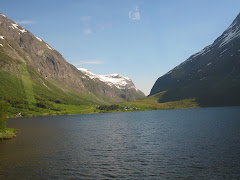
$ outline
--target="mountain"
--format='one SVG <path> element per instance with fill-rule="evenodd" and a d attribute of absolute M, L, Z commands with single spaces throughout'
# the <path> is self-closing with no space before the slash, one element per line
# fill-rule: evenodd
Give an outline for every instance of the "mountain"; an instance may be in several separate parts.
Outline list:
<path fill-rule="evenodd" d="M 163 102 L 179 100 L 189 98 L 196 98 L 197 102 L 202 106 L 223 106 L 240 105 L 240 34 L 240 13 L 230 26 L 224 31 L 222 35 L 215 40 L 212 44 L 204 48 L 204 49 L 190 57 L 185 61 L 164 75 L 158 78 L 151 91 L 150 96 L 160 92 L 166 91 L 164 95 L 159 100 L 159 102 Z"/>
<path fill-rule="evenodd" d="M 134 100 L 143 97 L 143 93 L 130 90 L 121 89 L 112 86 L 97 79 L 94 80 L 78 69 L 66 61 L 61 54 L 42 39 L 33 35 L 32 33 L 21 26 L 4 15 L 0 13 L 0 100 L 8 101 L 11 104 L 15 106 L 16 104 L 20 106 L 24 105 L 36 105 L 43 101 L 58 103 L 91 104 L 103 104 Z"/>
<path fill-rule="evenodd" d="M 78 68 L 81 72 L 87 76 L 92 79 L 97 79 L 112 87 L 115 87 L 119 89 L 125 89 L 125 90 L 129 89 L 133 89 L 137 92 L 139 92 L 141 91 L 137 89 L 132 81 L 129 77 L 125 77 L 118 74 L 101 75 L 97 75 L 86 69 L 82 68 Z"/>

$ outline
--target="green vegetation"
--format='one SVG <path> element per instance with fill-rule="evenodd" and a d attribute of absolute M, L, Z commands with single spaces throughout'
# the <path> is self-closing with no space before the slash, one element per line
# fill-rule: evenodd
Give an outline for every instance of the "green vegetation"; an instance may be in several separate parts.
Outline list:
<path fill-rule="evenodd" d="M 196 102 L 196 100 L 192 98 L 193 99 L 185 99 L 177 101 L 172 101 L 163 103 L 159 103 L 159 98 L 160 100 L 166 91 L 164 91 L 148 97 L 136 101 L 130 102 L 125 102 L 120 104 L 120 105 L 131 108 L 138 108 L 136 109 L 141 111 L 152 110 L 158 110 L 173 109 L 177 109 L 194 108 L 198 108 L 199 106 Z"/>
<path fill-rule="evenodd" d="M 163 103 L 159 103 L 159 101 L 162 97 L 165 92 L 162 92 L 136 101 L 130 102 L 124 102 L 117 105 L 107 105 L 104 103 L 104 99 L 98 98 L 99 101 L 96 101 L 95 95 L 89 95 L 87 96 L 83 94 L 81 97 L 73 91 L 65 92 L 55 86 L 44 79 L 41 79 L 46 86 L 44 86 L 36 80 L 31 83 L 24 83 L 19 79 L 6 72 L 0 71 L 0 78 L 4 81 L 0 81 L 0 83 L 4 83 L 4 85 L 10 90 L 4 92 L 4 96 L 0 97 L 5 103 L 10 105 L 5 114 L 9 117 L 15 117 L 38 116 L 56 115 L 77 114 L 102 113 L 109 112 L 143 111 L 152 110 L 174 109 L 193 108 L 199 107 L 195 100 L 196 99 L 187 99 L 178 101 L 174 101 Z M 31 69 L 29 74 L 34 77 L 32 79 L 42 78 L 41 76 L 37 76 Z M 17 96 L 10 97 L 12 96 L 10 95 L 16 93 L 15 88 L 24 90 L 22 94 L 21 90 Z M 13 83 L 5 83 L 4 78 L 12 78 Z M 23 88 L 26 86 L 32 86 L 32 88 Z M 6 88 L 1 88 L 0 91 L 2 91 Z"/>
<path fill-rule="evenodd" d="M 26 97 L 28 104 L 34 106 L 36 103 L 36 101 L 33 90 L 32 81 L 30 76 L 28 72 L 26 64 L 23 63 L 18 66 L 20 66 L 19 68 L 21 75 L 24 89 L 26 96 Z"/>
<path fill-rule="evenodd" d="M 6 117 L 7 107 L 6 103 L 2 102 L 0 102 L 0 131 L 4 129 L 5 129 L 6 125 L 6 118 L 5 120 Z"/>
<path fill-rule="evenodd" d="M 40 75 L 32 68 L 27 66 L 23 63 L 16 60 L 14 66 L 18 66 L 15 69 L 16 74 L 11 73 L 0 69 L 0 100 L 9 105 L 7 112 L 8 117 L 37 116 L 50 115 L 73 114 L 90 113 L 94 112 L 93 108 L 87 108 L 92 106 L 95 104 L 104 104 L 107 102 L 101 96 L 97 97 L 93 94 L 79 94 L 59 84 L 55 81 L 45 79 Z M 13 62 L 15 60 L 11 59 Z"/>
<path fill-rule="evenodd" d="M 119 109 L 120 106 L 118 105 L 100 105 L 102 106 L 98 106 L 97 109 L 107 111 L 111 111 Z"/>
<path fill-rule="evenodd" d="M 196 101 L 195 99 L 185 99 L 177 101 L 173 101 L 164 103 L 159 103 L 159 101 L 166 92 L 162 92 L 142 99 L 131 102 L 124 102 L 117 105 L 103 105 L 97 106 L 95 113 L 96 112 L 104 113 L 107 112 L 113 112 L 140 111 L 159 110 L 174 109 L 178 109 L 195 108 L 199 108 L 199 106 Z"/>
<path fill-rule="evenodd" d="M 9 139 L 14 138 L 16 135 L 16 130 L 11 128 L 7 128 L 6 125 L 6 121 L 7 111 L 8 105 L 4 102 L 1 101 L 0 104 L 0 140 Z"/>
<path fill-rule="evenodd" d="M 164 103 L 158 103 L 159 100 L 165 92 L 159 93 L 155 95 L 132 102 L 126 102 L 115 105 L 110 105 L 119 100 L 120 99 L 114 98 L 110 99 L 101 94 L 97 95 L 93 93 L 84 93 L 80 94 L 61 84 L 51 79 L 52 78 L 47 79 L 43 78 L 33 67 L 27 65 L 23 62 L 13 59 L 5 55 L 0 52 L 0 68 L 1 66 L 0 75 L 0 101 L 10 106 L 5 111 L 1 127 L 5 127 L 5 117 L 15 117 L 38 116 L 56 115 L 75 114 L 101 113 L 110 112 L 142 111 L 148 110 L 169 109 L 193 108 L 198 107 L 194 99 L 189 99 Z M 5 71 L 4 67 L 7 63 L 12 68 L 11 71 Z M 92 91 L 96 91 L 95 83 L 92 82 Z"/>

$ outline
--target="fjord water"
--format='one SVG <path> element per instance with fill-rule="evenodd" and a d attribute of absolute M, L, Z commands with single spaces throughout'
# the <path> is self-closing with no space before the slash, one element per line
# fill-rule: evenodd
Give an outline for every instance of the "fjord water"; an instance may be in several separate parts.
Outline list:
<path fill-rule="evenodd" d="M 173 110 L 98 114 L 78 115 L 9 119 L 8 126 L 16 128 L 19 132 L 17 138 L 10 140 L 0 142 L 0 179 L 103 179 L 163 179 L 167 178 L 174 179 L 240 179 L 240 107 L 228 107 L 226 108 L 209 108 L 178 110 Z"/>

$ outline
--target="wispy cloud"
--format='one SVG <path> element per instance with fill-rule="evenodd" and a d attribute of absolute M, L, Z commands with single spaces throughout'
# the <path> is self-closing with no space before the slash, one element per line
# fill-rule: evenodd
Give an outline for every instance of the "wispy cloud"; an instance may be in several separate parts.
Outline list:
<path fill-rule="evenodd" d="M 139 10 L 139 7 L 137 6 L 136 5 L 135 9 L 129 11 L 128 15 L 130 20 L 136 21 L 140 21 L 141 17 Z"/>
<path fill-rule="evenodd" d="M 86 60 L 82 60 L 84 61 L 79 61 L 81 62 L 77 63 L 78 65 L 87 64 L 91 64 L 95 65 L 104 64 L 104 62 L 102 61 L 96 61 Z"/>
<path fill-rule="evenodd" d="M 111 22 L 106 23 L 98 24 L 98 30 L 104 30 L 109 28 L 112 27 L 113 23 Z"/>
<path fill-rule="evenodd" d="M 90 28 L 89 24 L 91 17 L 89 16 L 83 16 L 82 18 L 81 16 L 81 21 L 83 25 L 83 33 L 87 35 L 92 33 L 92 29 Z"/>
<path fill-rule="evenodd" d="M 28 20 L 23 20 L 21 21 L 15 21 L 19 24 L 35 24 L 37 22 Z"/>

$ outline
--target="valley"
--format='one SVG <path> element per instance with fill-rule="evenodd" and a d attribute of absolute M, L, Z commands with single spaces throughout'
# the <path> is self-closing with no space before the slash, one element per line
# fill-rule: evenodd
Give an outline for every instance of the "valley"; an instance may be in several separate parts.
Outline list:
<path fill-rule="evenodd" d="M 97 75 L 86 69 L 82 68 L 77 68 L 66 61 L 58 51 L 54 49 L 47 43 L 4 15 L 0 14 L 0 41 L 1 45 L 0 50 L 0 100 L 8 104 L 8 117 L 44 116 L 53 115 L 78 114 L 112 112 L 138 111 L 172 109 L 194 108 L 210 106 L 226 106 L 239 105 L 240 71 L 239 59 L 240 55 L 240 48 L 239 44 L 240 40 L 240 14 L 236 18 L 226 31 L 210 45 L 190 57 L 185 61 L 158 79 L 154 85 L 148 98 L 138 89 L 135 86 L 131 79 L 118 74 L 102 75 Z M 110 106 L 117 105 L 120 107 L 115 109 L 100 110 L 98 106 Z"/>

